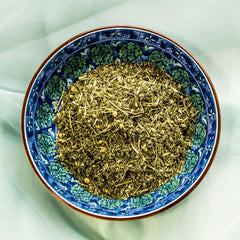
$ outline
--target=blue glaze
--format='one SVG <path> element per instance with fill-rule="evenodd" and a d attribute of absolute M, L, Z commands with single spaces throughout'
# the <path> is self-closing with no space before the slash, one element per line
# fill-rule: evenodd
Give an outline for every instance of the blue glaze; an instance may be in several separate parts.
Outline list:
<path fill-rule="evenodd" d="M 203 72 L 189 54 L 168 39 L 146 31 L 128 28 L 121 28 L 113 29 L 109 29 L 96 31 L 82 36 L 72 41 L 53 55 L 49 61 L 43 66 L 33 84 L 27 99 L 26 110 L 24 114 L 25 122 L 25 131 L 27 146 L 28 146 L 32 161 L 38 172 L 51 189 L 60 197 L 78 209 L 100 216 L 107 217 L 131 217 L 144 215 L 163 208 L 176 200 L 189 190 L 203 173 L 208 163 L 214 148 L 217 136 L 217 125 L 218 123 L 216 105 L 209 82 Z M 94 196 L 79 185 L 77 180 L 66 172 L 59 166 L 53 164 L 56 146 L 53 145 L 56 138 L 57 129 L 52 121 L 43 122 L 44 118 L 38 119 L 39 114 L 38 109 L 42 110 L 41 106 L 45 103 L 46 106 L 51 106 L 54 114 L 57 103 L 61 95 L 61 91 L 70 83 L 76 81 L 75 75 L 68 76 L 65 70 L 65 65 L 70 58 L 80 56 L 84 63 L 81 74 L 97 67 L 99 65 L 108 63 L 114 61 L 124 61 L 126 60 L 139 63 L 150 59 L 155 62 L 157 66 L 166 70 L 168 74 L 176 76 L 180 74 L 187 76 L 184 91 L 198 101 L 200 101 L 200 105 L 195 103 L 196 107 L 201 106 L 196 128 L 205 130 L 194 135 L 191 151 L 192 156 L 198 156 L 197 159 L 189 157 L 182 173 L 175 176 L 175 178 L 164 185 L 150 195 L 143 195 L 138 197 L 115 201 Z M 61 78 L 63 82 L 54 93 L 54 88 L 47 87 L 49 82 L 53 78 Z M 43 145 L 41 138 L 45 138 L 49 141 Z M 179 82 L 183 81 L 179 79 L 175 80 Z"/>

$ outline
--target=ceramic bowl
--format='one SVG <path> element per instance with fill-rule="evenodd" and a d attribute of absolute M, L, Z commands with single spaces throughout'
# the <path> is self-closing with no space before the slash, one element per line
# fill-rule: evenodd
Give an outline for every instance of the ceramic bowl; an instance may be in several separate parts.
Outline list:
<path fill-rule="evenodd" d="M 80 212 L 97 217 L 115 220 L 129 220 L 152 215 L 166 210 L 186 197 L 199 183 L 208 171 L 216 152 L 219 140 L 220 130 L 220 112 L 217 97 L 212 83 L 206 72 L 191 53 L 175 41 L 166 36 L 151 30 L 138 27 L 126 26 L 109 26 L 88 31 L 75 36 L 64 43 L 51 53 L 40 66 L 30 82 L 24 100 L 22 112 L 22 136 L 27 156 L 34 171 L 46 188 L 59 200 L 68 206 Z M 113 61 L 127 61 L 138 63 L 145 61 L 152 61 L 158 67 L 163 69 L 177 81 L 183 83 L 183 91 L 191 96 L 194 107 L 199 111 L 198 120 L 195 126 L 195 133 L 192 139 L 192 145 L 181 173 L 155 191 L 147 194 L 122 200 L 112 200 L 95 196 L 79 185 L 77 180 L 72 176 L 59 164 L 54 160 L 56 148 L 55 144 L 57 129 L 53 122 L 56 106 L 64 88 L 76 80 L 79 75 L 90 70 Z M 75 72 L 65 67 L 68 62 L 79 63 Z"/>

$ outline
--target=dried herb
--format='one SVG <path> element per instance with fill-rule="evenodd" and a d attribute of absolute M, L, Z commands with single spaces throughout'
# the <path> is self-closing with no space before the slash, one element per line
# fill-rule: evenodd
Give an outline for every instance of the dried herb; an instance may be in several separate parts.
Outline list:
<path fill-rule="evenodd" d="M 77 82 L 69 86 L 68 91 L 63 92 L 60 102 L 61 106 L 56 115 L 54 121 L 58 129 L 56 145 L 57 149 L 56 161 L 62 165 L 68 172 L 77 178 L 82 186 L 95 195 L 111 199 L 121 199 L 139 195 L 155 190 L 170 180 L 177 174 L 181 172 L 187 154 L 191 145 L 191 138 L 194 134 L 197 112 L 193 107 L 190 97 L 182 92 L 182 84 L 174 81 L 165 71 L 158 68 L 152 63 L 135 64 L 131 63 L 112 63 L 108 65 L 103 65 L 80 76 Z"/>

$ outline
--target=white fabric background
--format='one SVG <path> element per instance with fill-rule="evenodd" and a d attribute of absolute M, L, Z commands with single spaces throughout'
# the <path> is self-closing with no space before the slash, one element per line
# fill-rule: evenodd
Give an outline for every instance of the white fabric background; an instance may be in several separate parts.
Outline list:
<path fill-rule="evenodd" d="M 66 1 L 48 0 L 0 0 L 0 154 L 0 240 L 25 239 L 61 239 L 119 240 L 126 239 L 205 240 L 235 240 L 240 239 L 240 137 L 240 114 L 239 110 L 240 98 L 239 90 L 240 84 L 239 76 L 240 54 L 240 23 L 239 18 L 240 0 L 180 0 L 165 1 L 157 0 L 70 0 Z M 168 35 L 186 47 L 200 62 L 209 74 L 216 89 L 220 103 L 222 118 L 222 132 L 218 151 L 213 164 L 207 175 L 198 187 L 184 200 L 172 208 L 158 215 L 140 220 L 128 222 L 115 222 L 96 219 L 74 211 L 56 200 L 44 187 L 36 177 L 28 162 L 21 140 L 20 121 L 22 103 L 26 89 L 34 73 L 45 57 L 59 45 L 69 38 L 83 31 L 102 26 L 115 24 L 130 24 L 150 28 Z"/>

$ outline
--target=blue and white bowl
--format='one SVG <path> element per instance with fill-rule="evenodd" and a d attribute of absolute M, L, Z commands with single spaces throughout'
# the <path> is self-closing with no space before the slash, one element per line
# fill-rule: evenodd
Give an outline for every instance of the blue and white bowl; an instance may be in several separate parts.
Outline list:
<path fill-rule="evenodd" d="M 179 44 L 168 37 L 154 31 L 138 27 L 126 26 L 109 26 L 88 31 L 80 34 L 68 40 L 51 53 L 40 66 L 30 83 L 25 96 L 22 112 L 22 137 L 27 156 L 34 171 L 46 188 L 59 200 L 68 206 L 80 212 L 102 218 L 116 220 L 129 220 L 152 215 L 166 210 L 183 199 L 198 185 L 207 172 L 214 158 L 218 145 L 220 133 L 220 110 L 215 90 L 211 81 L 205 70 L 189 52 Z M 100 65 L 108 64 L 114 61 L 127 61 L 138 63 L 145 61 L 153 61 L 158 67 L 163 69 L 177 81 L 183 84 L 183 91 L 191 96 L 194 107 L 199 111 L 198 120 L 195 126 L 195 134 L 192 138 L 192 145 L 181 173 L 155 191 L 147 194 L 122 200 L 112 200 L 95 196 L 79 185 L 78 180 L 69 174 L 60 164 L 55 162 L 56 148 L 55 144 L 57 129 L 53 122 L 56 107 L 63 90 L 71 83 L 76 81 L 78 76 Z"/>

